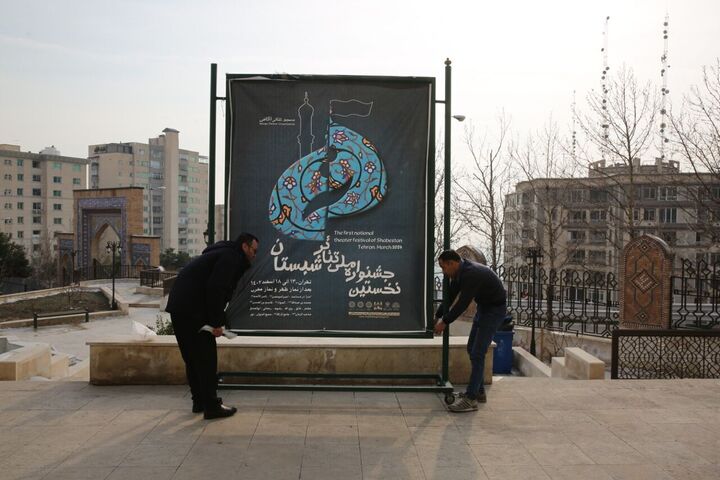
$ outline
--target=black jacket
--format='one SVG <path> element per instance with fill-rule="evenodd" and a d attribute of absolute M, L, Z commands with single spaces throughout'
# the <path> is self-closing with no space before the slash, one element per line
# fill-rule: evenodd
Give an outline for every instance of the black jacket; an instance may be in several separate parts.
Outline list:
<path fill-rule="evenodd" d="M 225 308 L 241 276 L 250 268 L 250 264 L 238 243 L 231 241 L 220 241 L 206 248 L 201 255 L 195 258 L 181 269 L 169 295 L 166 311 L 192 319 L 192 326 L 199 328 L 206 324 L 215 327 L 226 325 Z"/>
<path fill-rule="evenodd" d="M 449 291 L 451 303 L 460 294 L 460 298 L 450 309 L 446 314 L 442 304 L 436 313 L 436 318 L 442 317 L 444 323 L 449 324 L 461 315 L 468 307 L 473 298 L 479 306 L 497 306 L 506 304 L 506 292 L 501 280 L 490 268 L 481 264 L 464 259 L 462 259 L 458 277 L 450 282 Z"/>

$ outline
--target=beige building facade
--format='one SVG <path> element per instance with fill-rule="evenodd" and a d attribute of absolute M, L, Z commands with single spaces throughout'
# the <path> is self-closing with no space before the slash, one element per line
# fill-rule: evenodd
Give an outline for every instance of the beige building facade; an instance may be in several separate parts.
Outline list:
<path fill-rule="evenodd" d="M 204 233 L 207 227 L 208 213 L 208 160 L 195 151 L 179 148 L 179 131 L 167 127 L 159 137 L 149 139 L 147 143 L 128 142 L 90 145 L 88 149 L 88 158 L 90 162 L 90 188 L 142 187 L 144 191 L 143 212 L 143 231 L 145 235 L 160 236 L 162 250 L 170 248 L 187 253 L 192 256 L 199 255 L 205 247 Z"/>
<path fill-rule="evenodd" d="M 654 164 L 644 165 L 637 160 L 633 166 L 607 165 L 600 161 L 592 164 L 586 178 L 549 178 L 520 182 L 506 199 L 504 241 L 505 266 L 527 265 L 526 251 L 528 247 L 541 247 L 544 267 L 559 269 L 567 268 L 618 274 L 622 248 L 632 238 L 645 234 L 652 234 L 665 240 L 675 254 L 675 270 L 679 269 L 681 259 L 700 260 L 713 264 L 720 262 L 720 178 L 714 175 L 680 171 L 679 163 L 658 161 Z"/>
<path fill-rule="evenodd" d="M 19 145 L 0 144 L 0 193 L 2 197 L 0 231 L 10 235 L 13 242 L 25 247 L 28 256 L 39 252 L 44 248 L 53 248 L 55 233 L 73 231 L 73 190 L 87 189 L 87 159 L 63 156 L 53 147 L 49 147 L 41 153 L 22 152 Z"/>

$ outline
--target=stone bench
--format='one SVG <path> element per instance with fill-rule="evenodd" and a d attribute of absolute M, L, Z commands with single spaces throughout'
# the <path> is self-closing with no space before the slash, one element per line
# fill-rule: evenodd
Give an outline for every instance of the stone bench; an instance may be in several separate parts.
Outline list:
<path fill-rule="evenodd" d="M 218 367 L 220 371 L 234 371 L 268 373 L 286 372 L 305 373 L 363 373 L 378 374 L 439 373 L 441 369 L 442 338 L 424 339 L 279 337 L 239 336 L 231 340 L 218 338 Z M 146 338 L 128 335 L 90 341 L 90 383 L 100 385 L 145 384 L 182 384 L 186 383 L 185 368 L 174 336 L 151 336 Z M 467 337 L 450 336 L 449 372 L 451 383 L 466 384 L 471 370 L 466 350 Z M 485 382 L 492 383 L 493 344 L 487 353 L 485 365 Z M 249 383 L 268 382 L 267 378 L 256 377 L 243 379 Z M 300 379 L 290 379 L 289 383 L 298 383 Z"/>

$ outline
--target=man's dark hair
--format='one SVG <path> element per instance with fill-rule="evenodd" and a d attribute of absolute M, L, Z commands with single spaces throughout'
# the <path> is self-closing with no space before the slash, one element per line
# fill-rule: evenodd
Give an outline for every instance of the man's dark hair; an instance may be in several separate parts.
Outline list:
<path fill-rule="evenodd" d="M 460 262 L 461 258 L 459 254 L 454 250 L 450 249 L 451 250 L 446 250 L 442 252 L 438 258 L 438 260 L 445 262 L 449 261 L 453 261 Z"/>
<path fill-rule="evenodd" d="M 253 235 L 249 233 L 245 232 L 243 232 L 236 238 L 235 242 L 239 244 L 239 245 L 246 244 L 250 245 L 253 241 L 257 241 L 259 244 L 259 240 Z"/>

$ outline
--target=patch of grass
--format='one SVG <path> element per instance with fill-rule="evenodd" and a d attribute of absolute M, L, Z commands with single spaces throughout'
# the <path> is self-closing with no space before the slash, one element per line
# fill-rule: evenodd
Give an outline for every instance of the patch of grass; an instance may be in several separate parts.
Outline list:
<path fill-rule="evenodd" d="M 109 302 L 106 296 L 100 292 L 74 291 L 67 293 L 60 293 L 49 296 L 32 299 L 23 300 L 10 303 L 0 304 L 0 321 L 32 318 L 34 312 L 42 313 L 61 312 L 72 310 L 84 310 L 86 307 L 90 312 L 110 310 Z"/>

